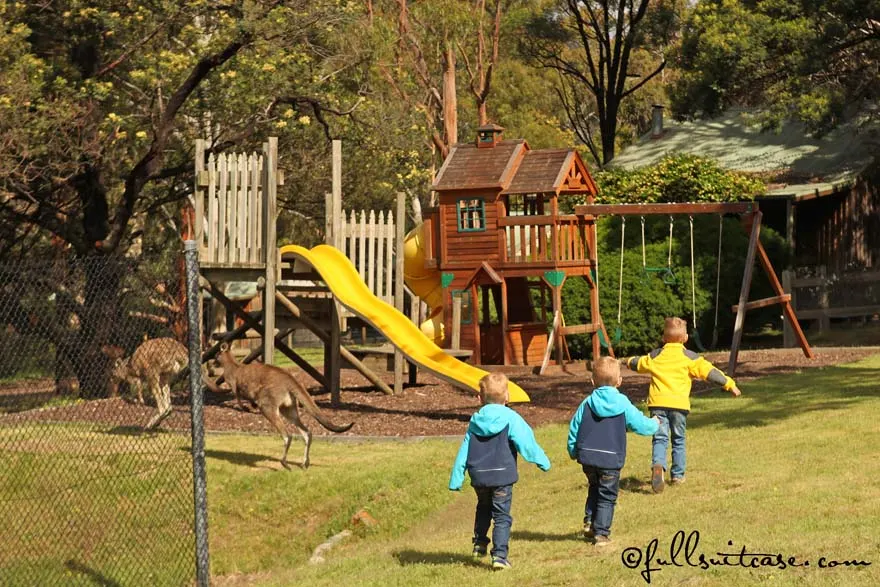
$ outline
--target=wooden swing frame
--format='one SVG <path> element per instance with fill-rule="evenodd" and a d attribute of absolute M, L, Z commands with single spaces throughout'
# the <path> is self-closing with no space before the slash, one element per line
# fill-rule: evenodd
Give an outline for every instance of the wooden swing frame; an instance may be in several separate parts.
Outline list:
<path fill-rule="evenodd" d="M 782 304 L 785 317 L 788 321 L 805 356 L 812 360 L 815 356 L 800 326 L 791 301 L 791 295 L 785 292 L 767 253 L 760 240 L 762 213 L 755 202 L 735 202 L 733 203 L 668 203 L 646 204 L 588 204 L 576 206 L 575 213 L 582 218 L 584 223 L 593 223 L 601 215 L 685 215 L 708 214 L 731 214 L 741 216 L 743 228 L 749 235 L 749 242 L 738 304 L 732 308 L 736 315 L 727 371 L 731 377 L 735 372 L 746 311 L 778 304 Z M 772 297 L 752 301 L 748 301 L 756 254 L 776 295 Z"/>

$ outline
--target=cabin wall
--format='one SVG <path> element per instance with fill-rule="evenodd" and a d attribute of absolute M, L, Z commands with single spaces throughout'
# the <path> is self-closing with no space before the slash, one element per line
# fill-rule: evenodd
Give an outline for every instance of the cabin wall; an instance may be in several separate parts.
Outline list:
<path fill-rule="evenodd" d="M 445 268 L 476 268 L 482 261 L 495 262 L 500 261 L 498 215 L 495 192 L 456 192 L 441 194 L 439 210 L 443 233 L 441 237 L 441 246 L 443 250 L 441 257 L 441 266 Z M 486 227 L 484 231 L 459 231 L 457 205 L 461 198 L 483 198 Z"/>
<path fill-rule="evenodd" d="M 835 273 L 879 268 L 880 264 L 880 183 L 863 178 L 850 189 L 827 196 L 798 202 L 796 206 L 795 266 L 825 266 L 827 271 Z"/>

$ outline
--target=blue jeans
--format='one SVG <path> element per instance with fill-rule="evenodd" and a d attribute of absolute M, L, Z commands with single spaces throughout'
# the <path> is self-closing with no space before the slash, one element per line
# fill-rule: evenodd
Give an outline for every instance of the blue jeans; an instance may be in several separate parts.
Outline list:
<path fill-rule="evenodd" d="M 584 525 L 589 524 L 593 530 L 596 536 L 609 536 L 619 489 L 620 469 L 604 469 L 583 465 L 582 467 L 588 481 L 588 493 L 585 508 Z"/>
<path fill-rule="evenodd" d="M 495 559 L 508 559 L 508 546 L 512 521 L 510 513 L 512 497 L 512 485 L 495 487 L 474 487 L 477 497 L 477 503 L 475 516 L 473 544 L 485 546 L 489 544 L 488 533 L 490 523 L 494 522 L 492 534 L 492 545 L 491 556 Z"/>
<path fill-rule="evenodd" d="M 650 415 L 659 417 L 660 425 L 653 438 L 652 466 L 660 464 L 666 471 L 667 467 L 666 452 L 671 438 L 672 452 L 672 466 L 670 470 L 671 478 L 681 478 L 685 476 L 686 460 L 686 449 L 685 442 L 687 414 L 677 410 L 660 408 L 650 408 Z"/>

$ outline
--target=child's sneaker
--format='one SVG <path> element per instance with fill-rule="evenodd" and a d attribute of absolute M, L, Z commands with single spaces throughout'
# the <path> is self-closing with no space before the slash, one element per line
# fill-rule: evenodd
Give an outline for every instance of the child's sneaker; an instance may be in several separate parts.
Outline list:
<path fill-rule="evenodd" d="M 683 477 L 675 477 L 671 478 L 670 483 L 670 484 L 675 485 L 679 485 L 684 483 L 685 481 L 685 477 L 681 476 Z"/>
<path fill-rule="evenodd" d="M 591 523 L 585 523 L 583 527 L 582 534 L 584 538 L 589 539 L 593 539 L 595 535 Z"/>
<path fill-rule="evenodd" d="M 664 471 L 661 465 L 657 464 L 652 467 L 652 477 L 651 482 L 654 493 L 661 493 L 665 487 L 664 476 Z"/>
<path fill-rule="evenodd" d="M 594 542 L 596 547 L 604 547 L 610 545 L 613 541 L 607 536 L 601 535 L 597 535 Z"/>
<path fill-rule="evenodd" d="M 493 558 L 493 562 L 492 565 L 493 569 L 498 570 L 505 570 L 513 568 L 511 564 L 508 560 L 500 558 Z"/>
<path fill-rule="evenodd" d="M 473 548 L 472 555 L 475 558 L 481 558 L 487 555 L 487 545 L 479 544 L 475 544 Z"/>

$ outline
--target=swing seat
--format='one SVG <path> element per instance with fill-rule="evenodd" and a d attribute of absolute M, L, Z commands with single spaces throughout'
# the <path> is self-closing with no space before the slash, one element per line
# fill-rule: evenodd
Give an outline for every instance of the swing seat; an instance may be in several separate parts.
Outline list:
<path fill-rule="evenodd" d="M 700 337 L 699 332 L 695 327 L 691 331 L 689 339 L 700 353 L 708 351 L 707 350 L 702 343 Z"/>
<path fill-rule="evenodd" d="M 618 325 L 611 336 L 611 346 L 616 346 L 620 341 L 622 337 L 622 328 Z M 597 333 L 599 337 L 600 344 L 603 348 L 608 349 L 609 347 L 609 341 L 607 340 L 603 331 L 599 330 Z"/>
<path fill-rule="evenodd" d="M 673 285 L 678 283 L 678 278 L 670 267 L 643 267 L 644 275 L 644 279 L 648 280 L 651 276 L 655 274 L 662 279 L 663 283 L 667 285 Z"/>

